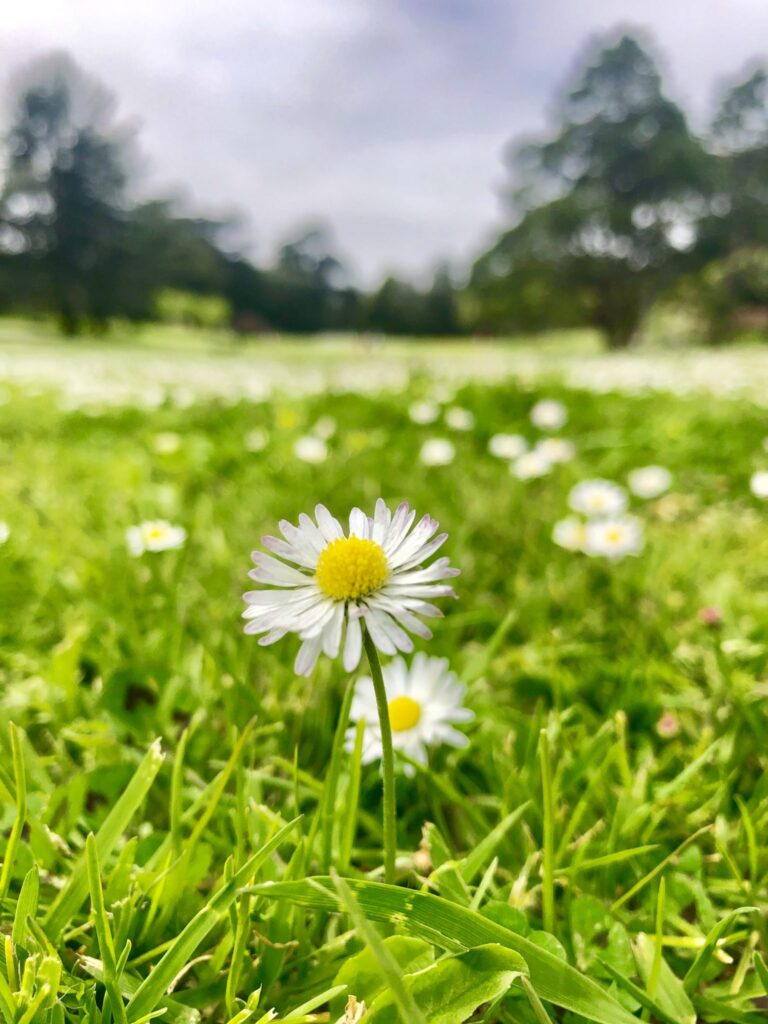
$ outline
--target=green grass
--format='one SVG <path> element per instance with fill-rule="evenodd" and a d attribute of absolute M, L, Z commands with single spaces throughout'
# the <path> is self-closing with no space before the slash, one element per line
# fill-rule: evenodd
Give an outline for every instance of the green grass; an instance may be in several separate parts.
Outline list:
<path fill-rule="evenodd" d="M 0 515 L 12 532 L 0 551 L 0 696 L 2 763 L 0 1018 L 11 1023 L 140 1021 L 162 1010 L 164 1020 L 253 1021 L 338 1021 L 349 993 L 376 1005 L 362 1021 L 532 1023 L 544 1021 L 756 1022 L 765 1018 L 768 944 L 768 726 L 768 518 L 747 484 L 753 470 L 767 466 L 765 413 L 748 402 L 700 396 L 595 394 L 555 385 L 466 383 L 451 400 L 475 413 L 476 428 L 464 434 L 410 422 L 407 407 L 434 387 L 418 375 L 401 393 L 279 396 L 258 402 L 203 399 L 186 406 L 62 409 L 52 394 L 9 386 L 0 411 Z M 340 665 L 323 660 L 310 680 L 294 677 L 292 639 L 261 649 L 240 627 L 250 554 L 264 534 L 322 501 L 340 516 L 381 496 L 434 515 L 450 535 L 445 551 L 461 569 L 458 600 L 419 649 L 451 659 L 476 714 L 467 749 L 436 748 L 412 777 L 398 775 L 398 888 L 383 888 L 380 773 L 332 750 L 347 679 Z M 650 463 L 664 463 L 675 476 L 669 497 L 632 506 L 645 523 L 647 546 L 642 556 L 611 565 L 558 549 L 549 538 L 574 482 L 601 475 L 623 483 L 629 470 Z M 488 438 L 499 430 L 537 437 L 527 413 L 543 392 L 566 402 L 577 458 L 541 479 L 521 483 L 487 452 Z M 189 533 L 184 549 L 132 559 L 124 545 L 127 526 L 157 516 L 182 524 Z M 293 442 L 329 414 L 338 422 L 327 462 L 312 466 L 295 460 Z M 424 438 L 450 435 L 457 457 L 451 466 L 427 469 L 416 458 Z M 663 740 L 655 725 L 667 710 L 678 716 L 680 732 Z M 270 435 L 264 452 L 246 452 L 244 438 L 258 427 Z M 722 627 L 708 629 L 697 616 L 707 604 L 722 610 Z M 155 438 L 168 431 L 180 435 L 177 451 L 158 452 Z"/>

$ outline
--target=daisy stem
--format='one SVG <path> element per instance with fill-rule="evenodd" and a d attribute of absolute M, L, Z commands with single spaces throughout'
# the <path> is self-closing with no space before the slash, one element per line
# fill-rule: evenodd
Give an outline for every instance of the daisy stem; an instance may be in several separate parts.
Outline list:
<path fill-rule="evenodd" d="M 362 628 L 363 640 L 373 683 L 379 720 L 382 750 L 384 856 L 384 879 L 386 883 L 393 884 L 395 880 L 396 834 L 396 801 L 392 734 L 387 697 L 381 668 L 376 648 L 363 622 Z"/>

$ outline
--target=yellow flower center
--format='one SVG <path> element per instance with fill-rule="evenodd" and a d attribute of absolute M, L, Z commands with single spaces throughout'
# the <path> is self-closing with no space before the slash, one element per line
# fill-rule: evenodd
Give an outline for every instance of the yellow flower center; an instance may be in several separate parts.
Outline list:
<path fill-rule="evenodd" d="M 611 527 L 606 532 L 606 540 L 612 544 L 619 543 L 623 537 L 623 532 L 621 528 L 617 527 Z"/>
<path fill-rule="evenodd" d="M 335 539 L 320 553 L 315 573 L 316 582 L 325 595 L 337 601 L 360 598 L 380 588 L 388 578 L 389 570 L 385 554 L 380 545 L 373 540 L 351 537 Z"/>
<path fill-rule="evenodd" d="M 147 535 L 148 539 L 153 541 L 162 539 L 165 535 L 166 531 L 163 527 L 152 527 L 148 529 Z"/>
<path fill-rule="evenodd" d="M 419 723 L 421 716 L 421 705 L 411 697 L 402 695 L 393 699 L 388 703 L 389 718 L 391 727 L 394 732 L 402 732 L 413 728 Z"/>

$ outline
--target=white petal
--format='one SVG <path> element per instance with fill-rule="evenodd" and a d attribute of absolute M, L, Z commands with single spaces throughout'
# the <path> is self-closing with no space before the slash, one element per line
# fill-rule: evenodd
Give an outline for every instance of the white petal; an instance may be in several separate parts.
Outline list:
<path fill-rule="evenodd" d="M 323 631 L 323 651 L 327 657 L 333 659 L 338 655 L 341 641 L 344 618 L 344 606 L 342 602 L 337 602 L 330 620 L 326 625 Z"/>
<path fill-rule="evenodd" d="M 394 568 L 398 567 L 412 558 L 414 554 L 420 551 L 438 529 L 439 523 L 426 514 L 419 522 L 410 534 L 406 536 L 400 544 L 389 553 L 388 558 L 389 564 Z"/>
<path fill-rule="evenodd" d="M 349 534 L 357 537 L 361 539 L 369 539 L 369 519 L 360 508 L 354 507 L 350 513 L 349 520 Z"/>
<path fill-rule="evenodd" d="M 350 672 L 357 668 L 360 661 L 362 649 L 362 632 L 359 618 L 349 616 L 347 622 L 346 633 L 343 656 L 343 664 L 346 671 Z"/>
<path fill-rule="evenodd" d="M 315 514 L 319 528 L 324 538 L 328 542 L 344 537 L 342 528 L 338 520 L 332 516 L 328 509 L 322 504 L 317 504 L 315 510 Z"/>
<path fill-rule="evenodd" d="M 385 636 L 394 649 L 410 653 L 414 648 L 412 639 L 387 613 L 372 607 L 366 619 L 366 624 L 377 647 L 386 653 L 395 653 L 395 651 L 386 651 L 374 634 L 374 628 L 378 636 Z"/>
<path fill-rule="evenodd" d="M 403 502 L 397 509 L 387 532 L 383 546 L 387 556 L 394 552 L 410 529 L 416 516 L 415 510 L 411 510 L 408 502 Z"/>
<path fill-rule="evenodd" d="M 251 556 L 257 568 L 248 572 L 251 578 L 257 581 L 292 587 L 307 585 L 308 577 L 304 574 L 280 561 L 262 552 L 254 551 Z"/>
<path fill-rule="evenodd" d="M 297 654 L 294 666 L 294 670 L 297 675 L 308 676 L 312 673 L 316 664 L 321 648 L 322 640 L 321 636 L 316 636 L 303 642 Z"/>
<path fill-rule="evenodd" d="M 301 547 L 289 542 L 270 536 L 264 536 L 262 540 L 262 544 L 281 558 L 309 568 L 314 569 L 317 562 L 317 557 L 308 545 Z"/>

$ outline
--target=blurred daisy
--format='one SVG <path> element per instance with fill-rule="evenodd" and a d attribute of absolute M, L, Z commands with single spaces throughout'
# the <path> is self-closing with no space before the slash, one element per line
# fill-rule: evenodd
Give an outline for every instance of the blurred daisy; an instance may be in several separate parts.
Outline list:
<path fill-rule="evenodd" d="M 440 412 L 440 407 L 436 402 L 428 401 L 422 401 L 411 404 L 408 413 L 411 420 L 415 423 L 423 425 L 429 424 L 436 421 Z"/>
<path fill-rule="evenodd" d="M 6 543 L 10 536 L 10 529 L 7 523 L 3 521 L 0 521 L 0 544 Z"/>
<path fill-rule="evenodd" d="M 408 666 L 400 656 L 382 668 L 394 749 L 403 751 L 411 760 L 426 763 L 428 746 L 444 742 L 457 748 L 467 746 L 468 740 L 464 734 L 455 729 L 454 725 L 471 721 L 475 714 L 463 706 L 465 687 L 450 669 L 447 659 L 430 657 L 419 651 Z M 356 684 L 350 715 L 353 722 L 365 721 L 362 761 L 367 764 L 381 759 L 382 749 L 375 693 L 372 678 L 362 677 Z M 353 750 L 356 729 L 349 728 L 346 738 L 346 749 Z M 406 774 L 413 774 L 412 766 L 405 764 Z"/>
<path fill-rule="evenodd" d="M 126 543 L 130 554 L 136 558 L 147 552 L 159 552 L 182 547 L 187 537 L 186 530 L 165 520 L 151 520 L 128 528 L 126 532 Z"/>
<path fill-rule="evenodd" d="M 161 432 L 155 435 L 152 442 L 154 450 L 159 454 L 172 454 L 178 451 L 181 446 L 181 437 L 178 433 L 167 431 L 169 432 Z"/>
<path fill-rule="evenodd" d="M 541 452 L 534 450 L 523 454 L 516 459 L 510 466 L 510 472 L 519 479 L 524 480 L 542 477 L 550 472 L 552 467 L 552 463 Z"/>
<path fill-rule="evenodd" d="M 542 430 L 559 430 L 566 422 L 569 416 L 565 407 L 560 401 L 552 399 L 542 399 L 533 406 L 530 413 L 530 418 L 533 425 Z"/>
<path fill-rule="evenodd" d="M 497 433 L 491 437 L 488 444 L 488 449 L 491 454 L 497 457 L 511 460 L 517 458 L 527 451 L 528 444 L 525 438 L 518 434 Z"/>
<path fill-rule="evenodd" d="M 266 430 L 262 428 L 255 428 L 246 434 L 244 441 L 246 450 L 250 452 L 259 452 L 265 449 L 268 443 L 269 436 Z"/>
<path fill-rule="evenodd" d="M 568 504 L 573 510 L 589 517 L 610 516 L 620 515 L 627 508 L 627 497 L 623 488 L 613 482 L 602 479 L 593 479 L 581 482 L 573 487 L 569 495 Z"/>
<path fill-rule="evenodd" d="M 311 436 L 305 436 L 298 439 L 295 443 L 293 448 L 294 454 L 299 460 L 310 464 L 318 464 L 324 462 L 328 456 L 328 450 L 326 442 L 322 438 Z"/>
<path fill-rule="evenodd" d="M 442 466 L 450 464 L 455 459 L 455 448 L 452 442 L 446 439 L 438 438 L 434 438 L 426 441 L 422 446 L 420 453 L 420 460 L 426 466 Z"/>
<path fill-rule="evenodd" d="M 761 499 L 768 499 L 768 471 L 758 471 L 753 473 L 750 479 L 750 489 L 755 496 Z"/>
<path fill-rule="evenodd" d="M 458 431 L 471 431 L 475 425 L 475 417 L 471 411 L 458 406 L 454 406 L 447 409 L 445 413 L 445 423 L 451 429 Z"/>
<path fill-rule="evenodd" d="M 575 454 L 575 445 L 570 441 L 562 438 L 554 437 L 539 440 L 534 449 L 554 464 L 567 462 L 574 458 Z"/>
<path fill-rule="evenodd" d="M 652 499 L 660 496 L 670 488 L 672 481 L 672 476 L 669 470 L 664 467 L 656 465 L 650 465 L 632 471 L 627 478 L 630 491 L 636 496 L 643 499 Z"/>
<path fill-rule="evenodd" d="M 324 440 L 328 440 L 335 434 L 337 427 L 336 420 L 330 416 L 322 416 L 316 422 L 312 430 L 313 435 Z"/>
<path fill-rule="evenodd" d="M 586 539 L 586 524 L 576 517 L 572 516 L 556 522 L 553 528 L 552 539 L 559 546 L 570 551 L 583 551 Z"/>
<path fill-rule="evenodd" d="M 644 544 L 643 530 L 641 521 L 632 515 L 593 520 L 586 524 L 583 549 L 586 554 L 595 557 L 603 557 L 613 560 L 619 560 L 628 555 L 637 555 L 642 551 Z"/>
<path fill-rule="evenodd" d="M 316 522 L 302 513 L 298 527 L 282 519 L 279 526 L 284 539 L 266 536 L 262 541 L 279 559 L 258 551 L 251 554 L 256 567 L 248 573 L 252 579 L 271 587 L 246 593 L 245 633 L 262 634 L 258 643 L 266 646 L 293 632 L 303 640 L 294 665 L 297 675 L 310 675 L 321 652 L 334 659 L 343 648 L 343 665 L 348 672 L 357 667 L 362 652 L 362 619 L 375 646 L 387 656 L 414 650 L 409 632 L 428 639 L 432 634 L 419 617 L 439 617 L 443 613 L 424 599 L 457 596 L 446 580 L 459 574 L 445 557 L 423 566 L 447 539 L 447 533 L 436 535 L 439 523 L 426 514 L 414 527 L 415 512 L 404 502 L 392 513 L 382 499 L 377 500 L 374 517 L 367 516 L 357 507 L 350 512 L 348 536 L 323 504 L 315 507 Z"/>

